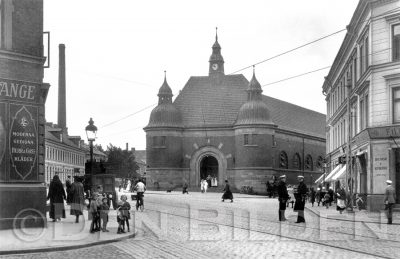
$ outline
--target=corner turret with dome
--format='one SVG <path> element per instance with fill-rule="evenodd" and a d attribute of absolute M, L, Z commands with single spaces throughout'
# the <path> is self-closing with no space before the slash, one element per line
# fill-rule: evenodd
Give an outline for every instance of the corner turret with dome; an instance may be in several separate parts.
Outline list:
<path fill-rule="evenodd" d="M 173 104 L 172 101 L 173 94 L 171 89 L 167 82 L 166 75 L 166 71 L 164 71 L 165 75 L 163 83 L 159 90 L 158 95 L 159 99 L 158 104 L 152 111 L 150 116 L 149 123 L 145 129 L 157 127 L 164 127 L 181 128 L 182 126 L 181 117 L 179 112 Z"/>
<path fill-rule="evenodd" d="M 256 78 L 255 73 L 255 69 L 253 65 L 253 75 L 251 80 L 246 91 L 247 93 L 247 102 L 244 103 L 239 110 L 235 126 L 248 125 L 273 125 L 270 114 L 269 110 L 266 103 L 262 99 L 262 89 L 260 84 Z"/>

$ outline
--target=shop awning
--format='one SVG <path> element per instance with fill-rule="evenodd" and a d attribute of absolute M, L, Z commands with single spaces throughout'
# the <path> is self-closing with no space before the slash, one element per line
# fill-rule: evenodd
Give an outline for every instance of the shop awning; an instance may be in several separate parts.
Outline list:
<path fill-rule="evenodd" d="M 325 183 L 326 182 L 330 181 L 333 176 L 339 171 L 342 166 L 341 164 L 340 164 L 336 166 L 328 175 L 325 179 Z"/>
<path fill-rule="evenodd" d="M 346 170 L 346 165 L 344 165 L 332 178 L 332 180 L 336 181 L 337 179 L 342 178 L 345 176 Z"/>
<path fill-rule="evenodd" d="M 316 184 L 322 182 L 323 180 L 323 178 L 325 174 L 322 174 L 315 182 Z"/>

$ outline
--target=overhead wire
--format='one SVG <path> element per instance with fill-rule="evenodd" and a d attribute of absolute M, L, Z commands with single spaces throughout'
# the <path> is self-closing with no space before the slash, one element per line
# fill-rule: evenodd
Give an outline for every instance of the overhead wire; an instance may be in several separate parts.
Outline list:
<path fill-rule="evenodd" d="M 276 58 L 292 52 L 299 49 L 317 42 L 327 38 L 335 35 L 341 32 L 346 31 L 346 29 L 342 29 L 325 36 L 324 36 L 312 41 L 301 45 L 297 47 L 291 49 L 278 54 L 271 57 L 255 63 L 251 65 L 245 67 L 230 73 L 227 75 L 231 75 L 249 68 L 253 67 L 253 66 L 261 64 Z"/>
<path fill-rule="evenodd" d="M 125 116 L 119 119 L 106 124 L 100 127 L 100 128 L 104 128 L 114 124 L 118 122 L 128 118 L 143 111 L 148 109 L 158 104 L 156 103 L 154 103 L 141 109 Z"/>
<path fill-rule="evenodd" d="M 231 75 L 244 70 L 252 67 L 266 62 L 287 54 L 315 43 L 327 38 L 331 37 L 342 32 L 348 30 L 345 28 L 316 39 L 301 45 L 283 52 L 245 67 L 230 73 L 227 75 Z M 323 70 L 328 68 L 331 66 L 323 67 L 297 75 L 286 78 L 263 85 L 263 86 L 267 86 L 299 77 L 303 76 Z M 132 116 L 136 114 L 146 110 L 156 105 L 156 103 L 149 106 L 143 108 L 119 119 L 106 124 L 102 126 L 102 128 L 107 127 Z M 360 22 L 371 20 L 377 20 L 377 18 L 395 12 L 395 10 L 400 9 L 400 7 L 388 11 L 376 16 L 375 16 Z M 121 78 L 113 77 L 119 80 L 125 80 L 123 81 L 138 83 L 144 85 L 149 85 L 131 80 L 126 80 Z M 372 53 L 367 55 L 373 55 L 377 53 Z M 203 115 L 203 121 L 204 119 L 204 113 Z M 378 18 L 381 19 L 383 18 Z"/>

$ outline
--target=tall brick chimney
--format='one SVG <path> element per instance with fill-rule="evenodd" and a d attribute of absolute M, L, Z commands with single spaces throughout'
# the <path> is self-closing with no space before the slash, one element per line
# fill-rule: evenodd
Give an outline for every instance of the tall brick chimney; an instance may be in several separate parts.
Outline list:
<path fill-rule="evenodd" d="M 66 134 L 67 132 L 66 117 L 66 86 L 65 65 L 65 45 L 63 44 L 59 44 L 59 71 L 58 92 L 58 125 Z"/>

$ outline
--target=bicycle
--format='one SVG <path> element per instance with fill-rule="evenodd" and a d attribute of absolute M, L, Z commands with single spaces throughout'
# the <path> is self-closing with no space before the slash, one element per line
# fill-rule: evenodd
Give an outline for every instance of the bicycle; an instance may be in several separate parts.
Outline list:
<path fill-rule="evenodd" d="M 144 194 L 140 192 L 138 194 L 137 192 L 136 205 L 136 210 L 138 211 L 140 207 L 140 211 L 143 211 L 144 209 L 144 203 L 143 198 Z"/>

